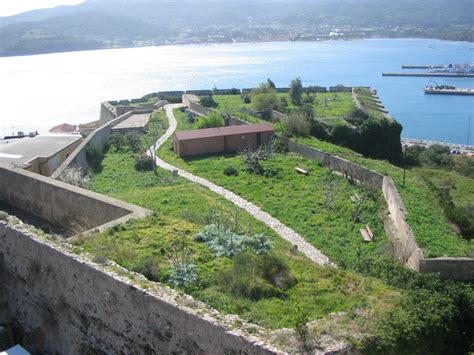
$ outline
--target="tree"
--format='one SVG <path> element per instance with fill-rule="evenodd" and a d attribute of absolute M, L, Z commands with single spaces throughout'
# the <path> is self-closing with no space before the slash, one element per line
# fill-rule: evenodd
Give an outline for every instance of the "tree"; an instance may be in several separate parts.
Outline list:
<path fill-rule="evenodd" d="M 268 78 L 267 81 L 267 85 L 269 89 L 271 89 L 275 90 L 276 88 L 276 87 L 274 83 L 271 79 Z"/>
<path fill-rule="evenodd" d="M 257 148 L 250 146 L 245 148 L 240 151 L 240 155 L 242 156 L 243 162 L 246 166 L 248 172 L 255 173 L 259 175 L 264 175 L 265 171 L 260 162 L 270 158 L 273 154 L 273 147 L 270 143 L 269 145 L 262 145 Z"/>
<path fill-rule="evenodd" d="M 301 103 L 302 98 L 303 90 L 302 82 L 300 78 L 296 78 L 291 81 L 289 95 L 293 104 L 298 105 L 302 104 Z"/>
<path fill-rule="evenodd" d="M 210 96 L 205 96 L 200 99 L 200 104 L 203 106 L 207 107 L 214 108 L 218 106 L 218 103 L 213 99 L 212 95 L 208 95 Z"/>
<path fill-rule="evenodd" d="M 297 109 L 299 110 L 294 110 L 287 116 L 282 117 L 280 120 L 285 135 L 290 136 L 300 136 L 304 137 L 309 135 L 311 129 L 311 125 L 310 118 L 307 112 L 303 110 Z"/>
<path fill-rule="evenodd" d="M 143 141 L 145 145 L 146 150 L 148 151 L 148 155 L 152 158 L 152 165 L 154 174 L 157 175 L 156 153 L 158 141 L 161 136 L 163 132 L 163 125 L 161 121 L 152 121 L 147 125 L 148 132 L 143 137 Z"/>

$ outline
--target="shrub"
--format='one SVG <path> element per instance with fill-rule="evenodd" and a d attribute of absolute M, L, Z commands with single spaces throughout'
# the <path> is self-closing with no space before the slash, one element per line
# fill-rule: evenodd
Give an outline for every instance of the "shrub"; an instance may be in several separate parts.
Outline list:
<path fill-rule="evenodd" d="M 242 102 L 246 104 L 250 104 L 251 103 L 251 99 L 249 95 L 247 94 L 243 94 L 242 97 Z"/>
<path fill-rule="evenodd" d="M 264 176 L 268 178 L 276 177 L 280 173 L 282 169 L 277 167 L 273 167 L 275 168 L 265 168 L 263 176 Z"/>
<path fill-rule="evenodd" d="M 238 174 L 238 170 L 236 168 L 232 167 L 228 167 L 224 170 L 224 174 L 228 176 L 237 176 Z"/>
<path fill-rule="evenodd" d="M 197 126 L 198 129 L 212 128 L 215 127 L 221 127 L 225 125 L 225 123 L 224 119 L 219 113 L 215 112 L 211 112 L 210 114 L 199 119 Z"/>
<path fill-rule="evenodd" d="M 200 104 L 205 107 L 207 107 L 214 108 L 218 106 L 218 104 L 213 98 L 210 94 L 209 96 L 203 96 L 200 100 Z"/>
<path fill-rule="evenodd" d="M 273 149 L 274 153 L 287 153 L 288 151 L 288 147 L 287 143 L 280 137 L 276 136 L 272 139 L 271 145 L 272 144 Z"/>
<path fill-rule="evenodd" d="M 135 153 L 139 153 L 143 150 L 141 138 L 141 135 L 137 133 L 126 133 L 124 137 L 125 143 L 128 149 L 133 152 Z"/>
<path fill-rule="evenodd" d="M 149 256 L 140 260 L 140 261 L 132 270 L 141 274 L 147 278 L 148 280 L 157 282 L 160 281 L 160 271 L 159 266 L 154 257 L 153 256 Z"/>
<path fill-rule="evenodd" d="M 125 142 L 124 135 L 120 133 L 115 133 L 110 136 L 108 141 L 107 144 L 107 150 L 114 151 L 123 151 L 125 147 L 126 143 Z"/>
<path fill-rule="evenodd" d="M 86 153 L 85 151 L 87 161 L 90 167 L 95 171 L 100 171 L 101 167 L 101 164 L 104 157 L 104 154 L 100 148 L 100 147 L 95 144 L 89 144 L 86 149 Z"/>
<path fill-rule="evenodd" d="M 190 123 L 194 123 L 196 120 L 196 116 L 193 112 L 189 111 L 187 111 L 186 114 L 185 118 L 186 122 Z"/>
<path fill-rule="evenodd" d="M 295 110 L 287 116 L 280 118 L 280 120 L 284 134 L 288 136 L 301 136 L 303 137 L 309 135 L 311 127 L 310 120 L 308 116 L 305 112 L 299 110 Z"/>
<path fill-rule="evenodd" d="M 218 285 L 224 290 L 231 293 L 234 297 L 242 297 L 257 301 L 263 298 L 278 297 L 283 295 L 283 291 L 279 289 L 263 278 L 257 259 L 258 257 L 249 253 L 244 253 L 237 255 L 234 259 L 234 263 L 232 268 L 228 270 L 222 271 L 217 275 Z"/>
<path fill-rule="evenodd" d="M 153 161 L 151 157 L 145 154 L 141 154 L 136 158 L 135 163 L 135 169 L 139 171 L 152 171 L 153 169 Z"/>
<path fill-rule="evenodd" d="M 240 235 L 220 224 L 209 224 L 199 233 L 194 236 L 195 241 L 206 243 L 216 256 L 223 256 L 232 257 L 237 254 L 247 250 L 259 254 L 267 253 L 273 248 L 272 244 L 264 234 L 259 234 L 252 236 Z"/>
<path fill-rule="evenodd" d="M 278 99 L 276 92 L 272 91 L 271 92 L 265 93 L 256 93 L 252 94 L 252 102 L 253 106 L 256 110 L 263 111 L 270 111 L 277 105 Z"/>
<path fill-rule="evenodd" d="M 290 270 L 286 263 L 285 263 L 284 259 L 274 254 L 267 254 L 267 253 L 258 258 L 259 269 L 264 279 L 271 283 L 273 285 L 283 290 L 286 290 L 294 286 L 297 282 L 296 278 L 291 275 Z"/>
<path fill-rule="evenodd" d="M 172 265 L 169 281 L 174 287 L 186 289 L 196 284 L 198 279 L 197 269 L 195 264 L 187 260 L 183 260 L 182 262 L 178 263 Z"/>
<path fill-rule="evenodd" d="M 88 188 L 91 178 L 91 174 L 85 169 L 79 167 L 73 166 L 69 166 L 61 172 L 62 173 L 58 176 L 58 180 L 78 187 L 84 188 Z"/>

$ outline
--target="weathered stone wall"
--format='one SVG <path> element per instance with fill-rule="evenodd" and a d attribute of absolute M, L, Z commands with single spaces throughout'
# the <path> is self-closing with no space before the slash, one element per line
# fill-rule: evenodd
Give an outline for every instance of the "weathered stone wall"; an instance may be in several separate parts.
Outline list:
<path fill-rule="evenodd" d="M 103 229 L 118 219 L 121 223 L 132 216 L 143 217 L 150 213 L 148 210 L 86 190 L 46 177 L 20 169 L 10 169 L 0 167 L 0 202 L 4 202 L 12 206 L 57 225 L 79 232 L 86 231 L 95 228 Z"/>
<path fill-rule="evenodd" d="M 168 288 L 158 285 L 145 290 L 126 277 L 113 273 L 111 268 L 98 265 L 72 254 L 52 243 L 0 221 L 0 323 L 12 323 L 21 335 L 21 344 L 32 353 L 55 354 L 176 354 L 180 353 L 195 354 L 265 354 L 278 353 L 276 349 L 266 346 L 257 338 L 244 334 L 236 317 L 227 318 L 186 296 L 182 296 Z M 115 265 L 122 275 L 126 275 L 126 271 Z M 135 279 L 140 280 L 140 276 L 134 275 Z"/>
<path fill-rule="evenodd" d="M 379 189 L 382 187 L 383 175 L 342 158 L 319 150 L 293 141 L 283 136 L 283 139 L 286 143 L 290 152 L 295 152 L 311 159 L 319 160 L 330 169 L 346 174 L 345 175 L 361 182 L 368 187 L 374 189 Z"/>
<path fill-rule="evenodd" d="M 474 258 L 462 258 L 440 257 L 441 258 L 424 259 L 420 260 L 419 271 L 425 273 L 440 273 L 443 277 L 461 281 L 474 281 Z"/>
<path fill-rule="evenodd" d="M 412 269 L 418 271 L 420 262 L 423 258 L 422 250 L 417 245 L 415 235 L 406 220 L 406 209 L 395 185 L 391 177 L 385 176 L 383 180 L 382 190 L 390 213 L 389 218 L 391 219 L 385 223 L 388 223 L 386 230 L 388 235 L 391 240 L 394 247 L 396 257 L 403 263 Z"/>

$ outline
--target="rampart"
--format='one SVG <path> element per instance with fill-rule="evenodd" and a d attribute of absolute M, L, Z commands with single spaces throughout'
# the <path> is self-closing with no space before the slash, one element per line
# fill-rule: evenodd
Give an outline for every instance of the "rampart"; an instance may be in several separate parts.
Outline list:
<path fill-rule="evenodd" d="M 0 201 L 56 225 L 79 232 L 83 232 L 93 229 L 101 230 L 131 218 L 143 217 L 151 213 L 148 210 L 83 189 L 21 169 L 0 168 Z"/>
<path fill-rule="evenodd" d="M 300 154 L 310 159 L 317 160 L 330 169 L 341 173 L 345 176 L 359 181 L 367 187 L 373 189 L 381 189 L 390 213 L 385 221 L 385 230 L 391 241 L 397 258 L 408 267 L 419 272 L 438 272 L 444 277 L 461 280 L 474 280 L 474 272 L 471 268 L 474 264 L 474 258 L 444 258 L 424 259 L 422 250 L 418 247 L 415 236 L 406 219 L 406 209 L 395 185 L 391 177 L 383 175 L 338 156 L 296 142 L 286 137 L 282 137 L 288 147 L 289 151 Z M 183 94 L 183 103 L 196 113 L 212 111 L 188 99 Z M 330 92 L 344 91 L 345 92 L 352 92 L 352 87 L 335 86 L 330 88 Z M 285 114 L 272 110 L 271 115 L 272 121 L 281 118 Z M 241 124 L 249 123 L 242 120 L 234 118 Z"/>
<path fill-rule="evenodd" d="M 146 281 L 142 276 L 129 272 L 115 264 L 107 266 L 97 264 L 71 253 L 65 248 L 0 220 L 0 323 L 11 323 L 21 337 L 22 345 L 32 353 L 57 354 L 257 354 L 282 353 L 241 330 L 242 323 L 234 316 L 226 317 L 187 296 L 157 284 L 153 284 L 146 289 L 141 287 Z"/>

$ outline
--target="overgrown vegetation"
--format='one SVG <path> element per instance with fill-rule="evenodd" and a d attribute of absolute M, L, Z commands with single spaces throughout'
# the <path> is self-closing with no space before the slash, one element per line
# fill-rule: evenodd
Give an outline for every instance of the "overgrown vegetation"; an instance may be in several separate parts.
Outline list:
<path fill-rule="evenodd" d="M 198 121 L 196 129 L 212 128 L 217 127 L 223 127 L 225 124 L 224 118 L 217 112 L 212 112 L 207 115 L 199 118 Z"/>
<path fill-rule="evenodd" d="M 88 188 L 90 181 L 92 176 L 89 170 L 74 166 L 69 166 L 61 172 L 57 179 L 68 184 L 83 188 Z"/>

